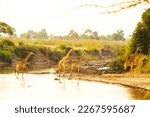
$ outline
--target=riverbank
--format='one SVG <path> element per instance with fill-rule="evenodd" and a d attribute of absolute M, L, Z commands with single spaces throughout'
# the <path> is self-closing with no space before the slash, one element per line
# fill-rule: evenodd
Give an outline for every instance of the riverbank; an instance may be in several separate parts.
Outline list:
<path fill-rule="evenodd" d="M 89 74 L 83 73 L 78 77 L 82 80 L 94 81 L 99 82 L 107 83 L 111 84 L 115 84 L 131 87 L 135 88 L 142 89 L 150 91 L 150 74 L 144 74 L 130 73 L 114 74 L 100 74 L 100 75 L 92 73 Z M 35 66 L 31 66 L 30 69 L 31 71 L 30 72 L 31 74 L 40 73 L 40 74 L 51 73 L 55 74 L 56 72 L 54 68 L 52 68 L 48 65 L 49 66 L 43 65 L 39 65 L 41 66 L 33 65 Z M 6 66 L 4 67 L 0 67 L 0 72 L 3 73 L 12 73 L 14 70 L 12 66 Z M 73 75 L 73 78 L 79 78 L 75 75 Z"/>
<path fill-rule="evenodd" d="M 93 75 L 85 75 L 85 74 L 80 76 L 79 78 L 82 80 L 94 81 L 99 82 L 114 84 L 122 85 L 125 86 L 134 88 L 147 90 L 150 91 L 150 74 L 141 74 L 128 73 L 124 74 L 109 74 L 97 75 L 91 74 Z"/>

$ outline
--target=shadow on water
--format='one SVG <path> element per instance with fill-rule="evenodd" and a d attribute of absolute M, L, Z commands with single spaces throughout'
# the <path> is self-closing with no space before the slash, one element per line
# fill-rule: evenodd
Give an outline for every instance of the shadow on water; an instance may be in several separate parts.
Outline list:
<path fill-rule="evenodd" d="M 138 100 L 149 100 L 150 98 L 150 91 L 141 90 L 117 85 L 107 84 L 96 82 L 77 80 L 68 80 L 67 78 L 61 78 L 62 83 L 57 82 L 59 81 L 54 80 L 57 76 L 54 69 L 49 66 L 41 65 L 36 65 L 34 66 L 30 66 L 31 71 L 28 77 L 28 78 L 21 79 L 23 78 L 16 79 L 13 71 L 15 67 L 8 66 L 4 66 L 0 68 L 0 99 L 43 99 L 70 100 L 98 100 L 102 99 L 106 100 L 113 99 Z M 76 79 L 79 79 L 77 78 L 79 77 L 75 76 Z M 7 74 L 10 73 L 12 74 Z"/>

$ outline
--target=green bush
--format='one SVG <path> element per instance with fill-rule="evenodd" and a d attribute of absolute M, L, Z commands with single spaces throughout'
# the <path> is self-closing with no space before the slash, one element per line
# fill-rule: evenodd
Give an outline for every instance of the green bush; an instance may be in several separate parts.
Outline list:
<path fill-rule="evenodd" d="M 13 43 L 15 42 L 10 41 L 12 40 L 7 39 L 3 39 L 2 42 L 3 45 L 12 46 L 16 45 Z"/>
<path fill-rule="evenodd" d="M 62 59 L 62 58 L 65 54 L 65 50 L 62 50 L 58 48 L 56 48 L 52 51 L 51 56 L 48 57 L 56 63 L 60 60 Z"/>
<path fill-rule="evenodd" d="M 150 73 L 150 60 L 148 56 L 143 56 L 138 62 L 138 64 L 136 68 L 134 70 L 135 72 L 146 73 Z"/>
<path fill-rule="evenodd" d="M 59 46 L 58 44 L 58 48 L 62 49 L 63 50 L 64 50 L 68 47 L 64 44 L 60 44 Z"/>
<path fill-rule="evenodd" d="M 113 70 L 117 73 L 120 73 L 124 71 L 124 59 L 120 57 L 119 57 L 115 59 L 110 62 L 110 66 L 112 70 Z"/>
<path fill-rule="evenodd" d="M 0 50 L 0 58 L 3 62 L 4 61 L 11 63 L 12 62 L 11 57 L 12 59 L 12 53 L 8 50 Z"/>

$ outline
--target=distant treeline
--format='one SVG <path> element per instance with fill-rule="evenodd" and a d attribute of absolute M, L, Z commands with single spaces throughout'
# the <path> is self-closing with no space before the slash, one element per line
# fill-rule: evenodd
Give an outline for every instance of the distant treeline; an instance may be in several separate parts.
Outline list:
<path fill-rule="evenodd" d="M 115 32 L 116 33 L 105 35 L 107 36 L 103 35 L 99 35 L 97 31 L 92 31 L 91 29 L 87 29 L 83 32 L 85 33 L 80 34 L 73 30 L 70 30 L 68 34 L 63 36 L 57 36 L 53 35 L 53 34 L 49 36 L 46 30 L 47 29 L 42 29 L 42 30 L 38 32 L 31 30 L 27 31 L 27 32 L 20 35 L 20 38 L 27 39 L 47 39 L 51 38 L 55 39 L 53 38 L 69 39 L 98 39 L 96 40 L 101 39 L 109 40 L 118 41 L 124 41 L 125 39 L 124 35 L 124 31 L 120 29 Z"/>

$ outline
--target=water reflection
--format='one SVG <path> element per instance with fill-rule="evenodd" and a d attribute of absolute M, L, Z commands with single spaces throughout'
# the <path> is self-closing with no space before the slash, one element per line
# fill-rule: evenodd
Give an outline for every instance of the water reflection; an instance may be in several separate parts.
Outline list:
<path fill-rule="evenodd" d="M 23 80 L 22 78 L 16 79 L 15 75 L 14 73 L 8 74 L 0 74 L 0 99 L 8 99 L 19 100 L 17 99 L 24 100 L 37 100 L 41 99 L 54 100 L 102 100 L 100 99 L 107 100 L 119 100 L 140 99 L 150 99 L 150 92 L 148 91 L 136 89 L 125 87 L 118 85 L 114 85 L 95 82 L 76 80 L 69 80 L 65 78 L 65 79 L 62 78 L 61 80 L 65 80 L 61 83 L 57 82 L 59 81 L 54 80 L 57 76 L 54 69 L 45 69 L 43 70 L 37 71 L 33 71 L 31 72 L 33 73 L 28 75 L 28 79 L 26 76 Z"/>
<path fill-rule="evenodd" d="M 0 65 L 0 74 L 5 74 L 14 72 L 13 71 L 14 67 L 8 64 L 9 65 Z"/>
<path fill-rule="evenodd" d="M 7 64 L 3 64 L 5 65 L 0 65 L 0 74 L 4 74 L 13 73 L 15 70 L 15 65 Z M 40 70 L 41 72 L 41 69 L 45 69 L 43 70 L 48 69 L 52 68 L 50 67 L 52 66 L 45 64 L 47 65 L 40 65 L 36 64 L 38 65 L 28 65 L 29 69 L 29 72 L 35 71 L 35 72 Z"/>

